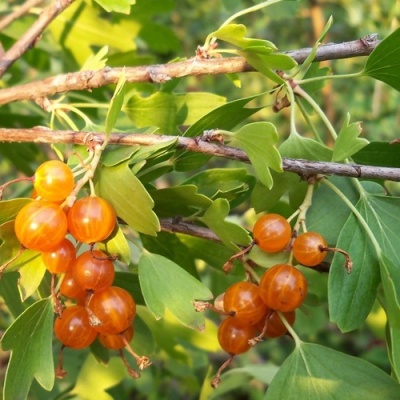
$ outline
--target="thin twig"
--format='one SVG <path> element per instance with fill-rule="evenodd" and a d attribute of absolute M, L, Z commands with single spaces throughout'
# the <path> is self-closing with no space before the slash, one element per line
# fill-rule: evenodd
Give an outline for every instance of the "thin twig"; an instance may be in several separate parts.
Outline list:
<path fill-rule="evenodd" d="M 45 0 L 27 0 L 26 2 L 19 6 L 12 12 L 0 20 L 0 32 L 4 29 L 14 21 L 19 18 L 25 14 L 29 12 L 30 9 L 38 5 L 44 1 Z"/>
<path fill-rule="evenodd" d="M 351 164 L 345 164 L 330 162 L 311 161 L 298 159 L 283 158 L 283 170 L 297 174 L 303 179 L 313 176 L 320 175 L 333 175 L 344 176 L 367 179 L 381 179 L 393 181 L 400 181 L 400 168 L 396 168 L 375 166 Z M 146 146 L 176 140 L 178 148 L 185 150 L 239 161 L 249 163 L 249 159 L 243 150 L 229 146 L 209 142 L 190 137 L 144 134 L 124 134 L 112 133 L 109 138 L 109 145 L 142 145 Z M 62 143 L 79 144 L 84 145 L 89 132 L 61 131 L 54 131 L 46 128 L 40 129 L 16 129 L 0 128 L 0 142 L 24 142 L 47 143 Z M 102 132 L 91 132 L 91 135 L 101 141 L 106 137 Z"/>
<path fill-rule="evenodd" d="M 171 79 L 190 76 L 213 75 L 254 71 L 254 68 L 249 65 L 243 57 L 237 57 L 206 59 L 198 59 L 194 57 L 184 61 L 165 64 L 145 66 L 117 68 L 106 67 L 96 71 L 82 71 L 54 76 L 39 81 L 0 90 L 0 105 L 15 101 L 28 100 L 38 101 L 42 98 L 60 93 L 76 90 L 90 90 L 118 82 L 120 75 L 123 70 L 127 82 L 153 82 L 158 83 L 167 81 Z M 330 43 L 320 46 L 316 54 L 315 61 L 321 61 L 331 59 L 339 59 L 363 56 L 368 56 L 379 43 L 375 35 L 369 35 L 364 38 L 338 44 Z M 310 48 L 284 52 L 301 64 L 310 53 Z"/>
<path fill-rule="evenodd" d="M 39 40 L 40 36 L 46 27 L 64 10 L 75 0 L 55 0 L 51 5 L 44 9 L 35 22 L 8 51 L 5 52 L 0 60 L 0 79 L 14 62 L 24 54 L 28 50 L 35 45 L 35 43 Z"/>

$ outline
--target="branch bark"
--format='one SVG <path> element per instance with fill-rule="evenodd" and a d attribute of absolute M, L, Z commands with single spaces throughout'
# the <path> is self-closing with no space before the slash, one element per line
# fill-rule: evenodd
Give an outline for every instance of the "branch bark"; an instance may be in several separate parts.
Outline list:
<path fill-rule="evenodd" d="M 0 21 L 0 32 L 4 29 L 14 21 L 19 18 L 25 14 L 29 12 L 30 9 L 43 2 L 45 0 L 28 0 L 20 6 L 16 8 L 16 10 L 7 15 L 3 18 Z"/>
<path fill-rule="evenodd" d="M 39 17 L 35 22 L 13 46 L 7 51 L 3 55 L 0 60 L 0 79 L 14 62 L 35 44 L 44 30 L 51 22 L 55 18 L 75 0 L 55 0 L 52 4 L 43 10 Z"/>
<path fill-rule="evenodd" d="M 283 158 L 283 170 L 294 173 L 305 179 L 308 177 L 320 174 L 327 175 L 334 175 L 368 179 L 381 179 L 395 181 L 400 181 L 400 168 L 382 167 L 364 165 L 348 164 L 302 160 L 298 159 Z M 208 142 L 199 137 L 193 138 L 189 137 L 145 134 L 124 134 L 114 133 L 110 135 L 109 144 L 118 145 L 141 145 L 146 146 L 176 140 L 177 147 L 184 150 L 235 160 L 248 163 L 250 162 L 245 152 L 240 149 L 229 146 Z M 59 143 L 85 145 L 88 135 L 104 141 L 105 133 L 97 132 L 56 131 L 44 128 L 38 129 L 14 129 L 0 128 L 0 142 L 23 142 L 46 143 Z"/>
<path fill-rule="evenodd" d="M 65 92 L 76 90 L 90 90 L 111 84 L 117 83 L 123 68 L 111 68 L 107 67 L 96 71 L 83 71 L 59 75 L 34 82 L 0 90 L 0 105 L 16 101 L 27 100 L 37 101 L 41 98 Z M 189 76 L 212 75 L 231 73 L 249 72 L 255 70 L 241 57 L 236 57 L 209 59 L 199 59 L 194 57 L 187 60 L 174 63 L 124 68 L 127 81 L 131 83 L 138 82 L 151 82 L 158 83 L 167 81 L 171 79 Z M 339 44 L 331 43 L 320 46 L 316 54 L 315 61 L 320 61 L 365 56 L 369 55 L 380 42 L 375 35 L 369 35 L 364 38 Z M 301 64 L 311 52 L 311 47 L 297 50 L 285 52 Z M 0 74 L 2 64 L 0 60 Z"/>

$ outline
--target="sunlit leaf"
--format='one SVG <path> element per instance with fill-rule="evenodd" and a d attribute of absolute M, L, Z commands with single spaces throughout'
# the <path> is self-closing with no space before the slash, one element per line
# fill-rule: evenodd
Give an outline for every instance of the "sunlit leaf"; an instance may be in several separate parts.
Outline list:
<path fill-rule="evenodd" d="M 131 5 L 136 3 L 136 0 L 95 0 L 98 4 L 104 8 L 107 12 L 112 12 L 112 11 L 121 13 L 125 14 L 129 14 L 131 9 Z"/>
<path fill-rule="evenodd" d="M 167 309 L 183 324 L 194 329 L 200 330 L 204 330 L 204 316 L 200 313 L 196 312 L 193 305 L 193 300 L 208 300 L 212 298 L 212 294 L 206 286 L 176 264 L 170 260 L 160 255 L 144 252 L 139 262 L 139 278 L 143 296 L 148 307 L 157 319 L 162 318 L 166 309 Z"/>
<path fill-rule="evenodd" d="M 98 177 L 97 184 L 99 195 L 110 202 L 113 206 L 118 216 L 134 229 L 142 233 L 153 235 L 160 229 L 158 219 L 156 215 L 153 211 L 154 202 L 138 178 L 131 172 L 126 162 L 113 167 L 102 167 Z"/>
<path fill-rule="evenodd" d="M 119 260 L 127 264 L 129 264 L 131 260 L 130 253 L 130 248 L 126 238 L 120 226 L 118 224 L 113 232 L 106 242 L 101 242 L 97 245 L 99 249 L 105 250 L 108 254 L 113 255 L 118 255 L 118 260 Z"/>
<path fill-rule="evenodd" d="M 9 361 L 5 379 L 4 390 L 4 400 L 23 400 L 27 398 L 29 389 L 34 378 L 38 381 L 40 385 L 49 391 L 53 387 L 55 374 L 54 371 L 52 345 L 53 327 L 53 321 L 54 315 L 52 303 L 50 299 L 44 299 L 36 302 L 22 313 L 9 327 L 4 334 L 1 340 L 1 346 L 3 350 L 12 350 L 11 357 Z"/>
<path fill-rule="evenodd" d="M 27 204 L 32 201 L 31 199 L 19 198 L 15 198 L 17 199 L 8 200 L 4 200 L 0 201 L 0 225 L 4 223 L 5 222 L 15 219 L 16 216 L 20 209 Z"/>
<path fill-rule="evenodd" d="M 364 360 L 315 344 L 301 343 L 285 361 L 270 385 L 265 396 L 265 400 L 307 400 L 311 399 L 352 400 L 366 399 L 371 400 L 394 400 L 398 398 L 400 386 L 383 371 L 374 365 Z"/>
<path fill-rule="evenodd" d="M 126 80 L 125 75 L 125 70 L 123 70 L 120 75 L 117 85 L 110 103 L 110 106 L 107 113 L 105 125 L 105 132 L 108 137 L 109 135 L 116 124 L 118 118 L 123 104 L 125 93 L 125 84 Z"/>
<path fill-rule="evenodd" d="M 34 293 L 38 288 L 43 279 L 44 275 L 46 271 L 46 266 L 45 266 L 39 253 L 36 253 L 37 256 L 31 259 L 29 263 L 18 269 L 20 274 L 19 287 L 20 292 L 22 301 L 24 301 Z M 24 256 L 28 255 L 26 253 Z"/>

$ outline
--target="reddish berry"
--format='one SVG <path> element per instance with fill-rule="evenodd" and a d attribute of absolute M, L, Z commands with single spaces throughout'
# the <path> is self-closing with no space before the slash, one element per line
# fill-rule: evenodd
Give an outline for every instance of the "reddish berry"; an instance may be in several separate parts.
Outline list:
<path fill-rule="evenodd" d="M 128 343 L 132 340 L 134 333 L 134 331 L 133 326 L 131 326 L 122 333 L 118 334 L 99 334 L 99 340 L 105 348 L 116 350 L 124 348 L 126 344 L 123 339 L 124 337 L 127 343 Z"/>
<path fill-rule="evenodd" d="M 71 192 L 74 186 L 74 179 L 73 174 L 69 167 L 63 162 L 56 160 L 51 160 L 40 165 L 36 171 L 34 177 L 34 186 L 37 196 L 39 196 L 43 199 L 57 202 L 65 199 Z"/>
<path fill-rule="evenodd" d="M 297 261 L 302 265 L 312 267 L 317 265 L 321 263 L 325 258 L 327 253 L 323 249 L 327 248 L 327 243 L 323 236 L 318 233 L 314 232 L 306 232 L 301 234 L 294 240 L 293 247 L 293 254 Z"/>
<path fill-rule="evenodd" d="M 70 269 L 74 262 L 76 258 L 76 250 L 73 244 L 69 240 L 65 238 L 59 245 L 49 252 L 42 252 L 42 260 L 46 267 L 51 273 L 55 274 L 59 273 L 63 273 Z"/>
<path fill-rule="evenodd" d="M 60 293 L 64 296 L 68 298 L 77 300 L 80 304 L 84 304 L 85 300 L 86 300 L 87 294 L 85 290 L 80 287 L 77 283 L 74 278 L 72 268 L 65 273 L 65 274 L 61 283 L 60 288 Z"/>
<path fill-rule="evenodd" d="M 285 312 L 294 310 L 302 304 L 307 294 L 307 281 L 301 272 L 293 266 L 285 264 L 278 264 L 265 271 L 260 280 L 260 295 L 264 302 L 270 309 Z"/>
<path fill-rule="evenodd" d="M 278 312 L 272 312 L 270 316 L 267 319 L 267 323 L 266 330 L 264 336 L 268 338 L 276 338 L 282 336 L 288 332 L 286 327 L 277 313 Z M 290 326 L 294 325 L 296 315 L 294 311 L 284 312 L 283 314 Z M 261 320 L 257 325 L 258 330 L 261 331 L 264 329 L 265 320 Z"/>
<path fill-rule="evenodd" d="M 114 286 L 99 292 L 95 292 L 91 298 L 89 305 L 89 308 L 97 319 L 97 321 L 93 325 L 98 332 L 108 334 L 116 334 L 125 331 L 132 323 L 136 315 L 136 304 L 129 292 L 119 287 Z"/>
<path fill-rule="evenodd" d="M 68 229 L 75 239 L 84 243 L 93 243 L 105 240 L 112 232 L 116 224 L 116 215 L 112 206 L 104 199 L 94 196 L 90 196 L 79 199 L 75 202 L 68 212 Z"/>
<path fill-rule="evenodd" d="M 59 205 L 43 200 L 37 200 L 29 203 L 22 208 L 17 214 L 15 222 L 15 232 L 18 239 L 23 246 L 29 249 L 47 252 L 52 250 L 62 242 L 67 232 L 67 219 L 65 214 Z"/>
<path fill-rule="evenodd" d="M 78 285 L 84 290 L 99 291 L 104 290 L 112 285 L 115 275 L 114 267 L 112 261 L 108 259 L 106 254 L 98 250 L 88 251 L 83 253 L 77 258 L 73 268 L 73 276 Z"/>
<path fill-rule="evenodd" d="M 223 320 L 218 329 L 218 340 L 223 350 L 232 355 L 235 355 L 243 353 L 247 351 L 252 347 L 249 343 L 249 340 L 255 337 L 256 333 L 256 329 L 254 325 L 251 325 L 246 322 L 236 318 L 232 317 L 228 317 L 224 320 Z"/>
<path fill-rule="evenodd" d="M 89 322 L 89 316 L 84 306 L 76 305 L 67 308 L 63 311 L 62 315 L 55 320 L 54 329 L 56 336 L 64 346 L 70 347 L 76 349 L 80 349 L 88 346 L 95 340 L 97 333 L 91 326 Z"/>
<path fill-rule="evenodd" d="M 259 294 L 259 287 L 253 283 L 244 281 L 242 282 L 238 282 L 230 286 L 226 291 L 224 297 L 224 310 L 228 313 L 235 312 L 235 317 L 251 324 L 255 324 L 263 318 L 267 313 L 268 309 Z"/>
<path fill-rule="evenodd" d="M 291 226 L 285 218 L 277 214 L 266 214 L 257 220 L 253 228 L 253 236 L 256 244 L 263 250 L 267 252 L 278 252 L 284 250 L 290 242 L 291 236 Z"/>

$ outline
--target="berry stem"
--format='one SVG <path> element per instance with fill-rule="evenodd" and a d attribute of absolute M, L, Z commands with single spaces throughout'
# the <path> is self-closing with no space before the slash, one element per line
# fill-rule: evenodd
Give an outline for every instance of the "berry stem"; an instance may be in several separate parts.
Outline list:
<path fill-rule="evenodd" d="M 236 259 L 240 259 L 252 249 L 255 244 L 254 240 L 253 242 L 250 243 L 250 245 L 240 251 L 229 258 L 227 262 L 223 265 L 223 271 L 227 274 L 232 270 L 233 266 L 233 261 Z"/>
<path fill-rule="evenodd" d="M 234 358 L 234 355 L 230 355 L 230 356 L 218 369 L 214 377 L 211 382 L 211 385 L 214 389 L 218 387 L 221 381 L 221 377 L 220 379 L 221 374 L 232 362 Z"/>
<path fill-rule="evenodd" d="M 296 347 L 300 347 L 302 342 L 301 340 L 292 327 L 286 319 L 283 313 L 279 311 L 276 311 L 276 312 L 289 333 L 293 338 L 295 342 L 296 346 Z"/>
<path fill-rule="evenodd" d="M 122 333 L 121 337 L 125 345 L 125 349 L 135 358 L 138 366 L 141 371 L 151 365 L 151 362 L 147 356 L 139 356 L 133 349 L 130 345 L 126 338 Z"/>
<path fill-rule="evenodd" d="M 323 251 L 337 252 L 345 256 L 345 267 L 348 273 L 351 273 L 353 263 L 349 254 L 344 250 L 339 248 L 327 247 L 323 247 L 321 246 L 320 250 Z"/>
<path fill-rule="evenodd" d="M 133 369 L 129 364 L 123 353 L 123 350 L 121 349 L 119 350 L 120 356 L 124 364 L 127 369 L 128 373 L 131 377 L 135 379 L 140 378 L 140 373 Z"/>
<path fill-rule="evenodd" d="M 0 186 L 0 199 L 1 201 L 3 197 L 3 193 L 6 188 L 12 184 L 17 183 L 23 181 L 28 181 L 33 182 L 34 180 L 34 176 L 30 177 L 22 177 L 11 180 L 7 182 Z"/>
<path fill-rule="evenodd" d="M 203 312 L 208 309 L 218 314 L 225 316 L 234 316 L 235 312 L 234 311 L 228 312 L 223 311 L 220 309 L 216 307 L 211 303 L 203 301 L 194 301 L 193 304 L 196 312 Z"/>

